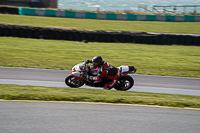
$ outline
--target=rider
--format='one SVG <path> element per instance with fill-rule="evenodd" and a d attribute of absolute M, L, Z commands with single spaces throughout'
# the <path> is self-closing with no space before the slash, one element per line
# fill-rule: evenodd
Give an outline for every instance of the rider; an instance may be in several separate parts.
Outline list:
<path fill-rule="evenodd" d="M 111 66 L 108 62 L 104 61 L 103 60 L 101 56 L 96 56 L 91 60 L 88 59 L 84 62 L 89 63 L 93 63 L 93 67 L 95 68 L 99 68 L 98 71 L 98 75 L 96 76 L 88 76 L 88 79 L 92 81 L 99 81 L 104 77 L 108 78 L 110 80 L 104 85 L 104 89 L 110 89 L 116 84 L 118 80 L 117 80 L 120 76 L 120 70 L 118 68 Z"/>

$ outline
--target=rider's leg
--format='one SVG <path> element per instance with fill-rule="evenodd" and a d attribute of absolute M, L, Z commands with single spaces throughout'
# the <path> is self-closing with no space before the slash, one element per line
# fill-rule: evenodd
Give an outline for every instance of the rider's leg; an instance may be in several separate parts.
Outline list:
<path fill-rule="evenodd" d="M 117 82 L 117 80 L 110 80 L 104 85 L 104 89 L 110 90 L 112 87 L 113 89 L 113 87 Z"/>

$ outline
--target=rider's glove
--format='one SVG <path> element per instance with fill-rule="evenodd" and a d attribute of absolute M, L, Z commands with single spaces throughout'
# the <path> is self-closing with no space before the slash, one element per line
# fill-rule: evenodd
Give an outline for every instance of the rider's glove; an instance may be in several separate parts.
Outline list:
<path fill-rule="evenodd" d="M 85 62 L 86 64 L 91 63 L 92 63 L 92 60 L 87 59 Z"/>

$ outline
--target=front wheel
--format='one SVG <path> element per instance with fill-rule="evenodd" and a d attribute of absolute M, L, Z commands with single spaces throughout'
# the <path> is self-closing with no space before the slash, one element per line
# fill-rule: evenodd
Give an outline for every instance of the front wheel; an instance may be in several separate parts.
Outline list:
<path fill-rule="evenodd" d="M 120 81 L 118 81 L 117 85 L 114 87 L 116 90 L 125 91 L 129 90 L 134 84 L 134 81 L 132 77 L 128 75 L 121 77 Z"/>
<path fill-rule="evenodd" d="M 75 80 L 76 78 L 70 75 L 67 77 L 66 77 L 65 81 L 66 85 L 68 85 L 70 87 L 76 88 L 80 87 L 84 85 L 84 84 L 85 83 L 80 80 L 75 81 L 77 80 Z"/>

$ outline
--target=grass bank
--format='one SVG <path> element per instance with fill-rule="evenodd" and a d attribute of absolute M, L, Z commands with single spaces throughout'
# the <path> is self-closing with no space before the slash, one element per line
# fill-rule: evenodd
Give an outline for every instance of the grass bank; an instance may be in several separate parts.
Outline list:
<path fill-rule="evenodd" d="M 67 18 L 50 17 L 32 16 L 26 16 L 16 15 L 0 14 L 0 22 L 6 23 L 19 24 L 23 24 L 41 26 L 49 26 L 68 27 L 79 28 L 91 30 L 97 30 L 118 31 L 122 31 L 143 32 L 151 32 L 168 33 L 172 33 L 193 34 L 200 34 L 200 22 L 168 22 L 148 21 L 130 21 L 110 20 L 97 20 L 87 19 Z"/>
<path fill-rule="evenodd" d="M 200 77 L 200 47 L 196 46 L 179 46 L 175 45 L 171 46 L 137 44 L 129 43 L 100 43 L 96 42 L 86 43 L 80 43 L 72 41 L 53 40 L 31 39 L 20 38 L 4 37 L 0 37 L 0 66 L 11 67 L 39 68 L 48 69 L 65 69 L 70 70 L 74 65 L 92 57 L 97 55 L 101 55 L 105 61 L 107 61 L 114 66 L 127 65 L 133 65 L 138 69 L 137 74 L 161 75 L 176 76 L 196 77 Z"/>
<path fill-rule="evenodd" d="M 168 106 L 173 107 L 181 107 L 200 108 L 200 97 L 198 96 L 177 95 L 173 94 L 158 94 L 154 93 L 134 92 L 113 91 L 107 90 L 89 89 L 67 88 L 44 87 L 27 86 L 11 85 L 0 85 L 0 99 L 9 100 L 32 100 L 53 101 L 71 101 L 92 102 L 117 103 L 135 104 L 150 105 Z"/>

